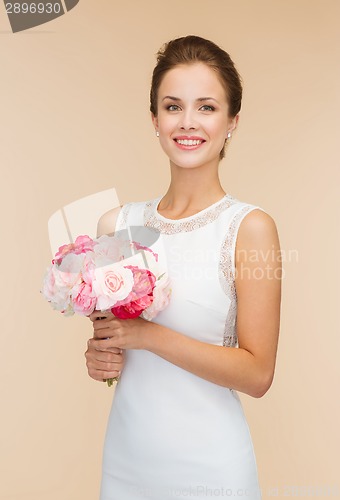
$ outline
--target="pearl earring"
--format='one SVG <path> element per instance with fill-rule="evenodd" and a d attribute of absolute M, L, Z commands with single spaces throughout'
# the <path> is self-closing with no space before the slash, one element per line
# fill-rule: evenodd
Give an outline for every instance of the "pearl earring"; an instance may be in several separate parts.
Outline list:
<path fill-rule="evenodd" d="M 156 131 L 156 136 L 159 137 L 159 133 L 160 132 Z"/>
<path fill-rule="evenodd" d="M 228 132 L 227 137 L 227 139 L 230 139 L 232 135 L 230 132 Z"/>

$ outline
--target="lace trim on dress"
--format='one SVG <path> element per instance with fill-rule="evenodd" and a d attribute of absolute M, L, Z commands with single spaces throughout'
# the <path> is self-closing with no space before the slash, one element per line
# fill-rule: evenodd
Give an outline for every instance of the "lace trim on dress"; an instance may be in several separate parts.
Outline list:
<path fill-rule="evenodd" d="M 236 330 L 237 306 L 237 297 L 235 283 L 235 269 L 233 263 L 233 257 L 232 252 L 236 229 L 240 220 L 246 212 L 253 208 L 249 205 L 245 205 L 232 219 L 228 229 L 226 237 L 222 243 L 220 260 L 219 265 L 219 277 L 222 288 L 231 301 L 225 325 L 223 344 L 224 346 L 233 347 L 238 346 L 238 340 Z"/>
<path fill-rule="evenodd" d="M 196 214 L 190 217 L 185 218 L 185 220 L 175 220 L 170 221 L 161 220 L 157 215 L 156 208 L 156 204 L 160 199 L 157 199 L 146 202 L 144 216 L 144 222 L 145 226 L 155 228 L 161 233 L 170 235 L 182 232 L 189 232 L 198 229 L 215 220 L 219 217 L 220 213 L 238 201 L 230 195 L 228 193 L 217 206 L 209 208 L 200 215 Z"/>

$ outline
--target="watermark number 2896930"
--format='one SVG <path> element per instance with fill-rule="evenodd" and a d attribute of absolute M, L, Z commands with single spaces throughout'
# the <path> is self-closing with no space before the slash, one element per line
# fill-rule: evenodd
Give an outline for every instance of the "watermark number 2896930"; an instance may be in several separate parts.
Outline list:
<path fill-rule="evenodd" d="M 5 7 L 12 30 L 13 33 L 25 30 L 51 21 L 61 16 L 76 6 L 79 2 L 79 0 L 69 0 L 37 1 L 13 1 L 13 2 L 4 0 Z"/>

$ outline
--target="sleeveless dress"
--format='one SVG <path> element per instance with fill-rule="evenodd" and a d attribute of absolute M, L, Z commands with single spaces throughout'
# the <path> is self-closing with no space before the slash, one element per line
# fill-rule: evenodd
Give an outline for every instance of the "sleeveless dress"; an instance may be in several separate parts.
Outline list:
<path fill-rule="evenodd" d="M 218 385 L 193 374 L 148 351 L 128 349 L 120 378 L 116 385 L 104 443 L 100 500 L 165 500 L 222 497 L 245 497 L 249 500 L 261 500 L 256 461 L 251 436 L 240 399 L 236 390 Z M 152 321 L 200 341 L 228 348 L 239 348 L 236 333 L 237 299 L 235 288 L 235 251 L 237 234 L 241 221 L 251 210 L 263 208 L 246 203 L 226 194 L 221 200 L 192 216 L 176 220 L 163 217 L 157 210 L 161 197 L 149 201 L 128 203 L 121 208 L 116 223 L 116 231 L 129 228 L 149 228 L 159 237 L 153 245 L 148 244 L 158 255 L 170 277 L 172 292 L 169 305 L 155 317 Z"/>

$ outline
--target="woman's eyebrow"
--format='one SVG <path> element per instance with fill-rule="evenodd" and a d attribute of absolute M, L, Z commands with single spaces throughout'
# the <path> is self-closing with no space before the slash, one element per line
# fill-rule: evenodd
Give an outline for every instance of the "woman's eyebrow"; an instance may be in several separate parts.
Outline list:
<path fill-rule="evenodd" d="M 211 97 L 201 97 L 197 99 L 196 98 L 196 102 L 200 102 L 208 100 L 213 100 L 218 103 L 219 102 L 215 99 Z M 171 96 L 166 96 L 161 100 L 164 101 L 166 99 L 170 99 L 176 101 L 181 101 L 181 99 L 177 97 Z"/>

